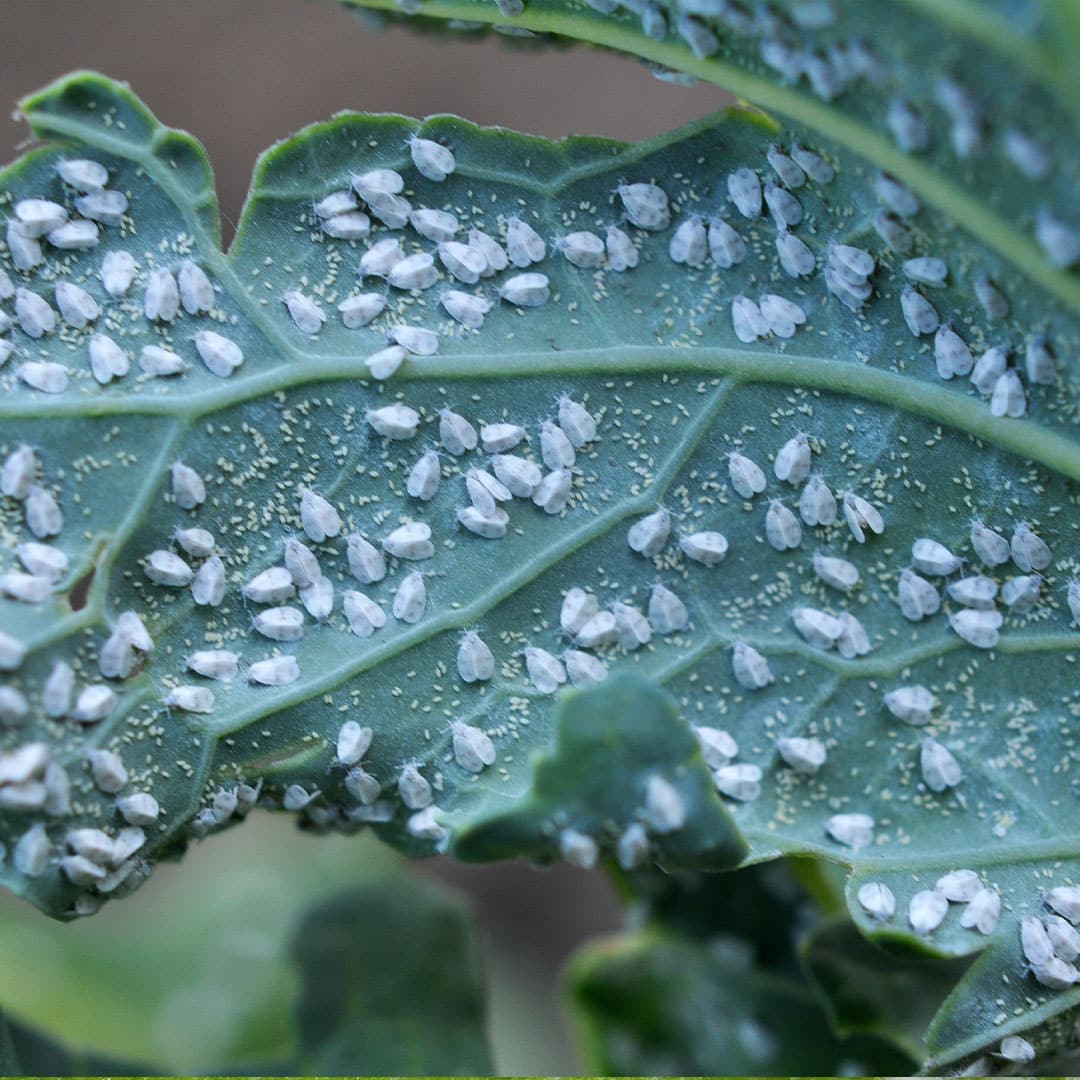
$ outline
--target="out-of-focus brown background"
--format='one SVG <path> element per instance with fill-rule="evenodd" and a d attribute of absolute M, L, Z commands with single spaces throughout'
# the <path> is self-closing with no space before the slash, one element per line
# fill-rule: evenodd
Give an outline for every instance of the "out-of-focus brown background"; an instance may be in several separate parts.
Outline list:
<path fill-rule="evenodd" d="M 717 109 L 727 98 L 714 86 L 680 87 L 658 81 L 635 59 L 588 49 L 524 50 L 508 39 L 417 35 L 401 27 L 373 32 L 356 13 L 327 0 L 1 0 L 0 18 L 5 46 L 0 72 L 0 116 L 7 118 L 20 97 L 71 69 L 92 68 L 129 83 L 166 124 L 191 131 L 206 145 L 217 174 L 222 211 L 228 220 L 236 218 L 256 155 L 279 138 L 345 108 L 421 116 L 449 111 L 483 124 L 504 125 L 540 135 L 598 134 L 627 139 L 646 138 Z M 10 161 L 26 131 L 20 122 L 0 121 L 0 160 Z"/>
<path fill-rule="evenodd" d="M 413 116 L 452 111 L 483 124 L 498 124 L 553 137 L 582 132 L 634 140 L 662 132 L 721 107 L 727 97 L 715 87 L 684 88 L 657 81 L 637 60 L 582 48 L 525 51 L 498 37 L 449 39 L 415 35 L 402 28 L 374 32 L 352 12 L 325 0 L 3 0 L 0 13 L 4 42 L 0 92 L 0 161 L 11 161 L 27 134 L 24 125 L 9 117 L 20 97 L 71 69 L 92 68 L 128 82 L 166 124 L 192 131 L 207 147 L 216 172 L 227 237 L 238 214 L 255 156 L 277 139 L 343 109 L 402 112 Z M 579 1069 L 557 1001 L 558 973 L 567 955 L 583 940 L 617 926 L 620 913 L 602 878 L 563 867 L 539 873 L 524 867 L 474 868 L 436 861 L 418 869 L 441 877 L 469 895 L 479 919 L 495 987 L 491 1003 L 497 1043 L 496 1068 L 511 1073 L 569 1074 Z M 209 852 L 194 851 L 183 867 L 163 869 L 131 903 L 153 903 L 155 891 L 166 889 L 170 874 L 199 874 Z M 247 845 L 268 844 L 285 823 L 250 824 Z M 0 899 L 0 921 L 15 902 Z M 236 846 L 239 835 L 214 842 Z"/>

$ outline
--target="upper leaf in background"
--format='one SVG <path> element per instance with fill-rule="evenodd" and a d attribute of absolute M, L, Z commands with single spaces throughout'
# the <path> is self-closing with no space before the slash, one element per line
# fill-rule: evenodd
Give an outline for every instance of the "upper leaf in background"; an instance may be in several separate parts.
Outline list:
<path fill-rule="evenodd" d="M 222 254 L 206 157 L 190 138 L 161 127 L 129 92 L 98 76 L 66 78 L 23 104 L 35 133 L 60 143 L 32 152 L 0 177 L 18 227 L 4 256 L 14 356 L 2 371 L 5 578 L 0 610 L 5 681 L 0 837 L 9 849 L 2 880 L 56 916 L 84 913 L 142 881 L 156 860 L 261 803 L 295 811 L 313 828 L 374 828 L 405 851 L 430 854 L 534 804 L 548 847 L 576 857 L 636 830 L 619 857 L 678 863 L 672 838 L 700 805 L 722 822 L 716 800 L 682 795 L 703 767 L 670 709 L 630 697 L 624 713 L 676 734 L 665 768 L 621 778 L 602 824 L 574 797 L 556 808 L 536 753 L 551 760 L 560 685 L 624 670 L 671 689 L 685 720 L 704 729 L 704 756 L 754 859 L 818 853 L 891 885 L 900 905 L 885 931 L 915 940 L 905 921 L 909 901 L 947 871 L 974 867 L 1005 901 L 993 953 L 1013 976 L 1001 995 L 1018 1019 L 1073 1007 L 1073 993 L 1043 988 L 1025 971 L 1015 913 L 1042 909 L 1042 889 L 1068 881 L 1075 841 L 1069 761 L 1079 639 L 1066 582 L 1078 571 L 1075 323 L 1051 270 L 1024 277 L 992 229 L 985 246 L 930 207 L 908 218 L 912 198 L 841 146 L 736 110 L 635 148 L 587 138 L 554 144 L 441 117 L 425 122 L 347 114 L 278 145 L 262 159 L 233 249 Z M 956 914 L 918 938 L 943 954 L 971 954 L 987 943 Z M 391 335 L 410 349 L 389 381 L 372 378 L 365 363 Z M 997 1042 L 988 1017 L 968 1015 L 955 1055 Z M 1009 563 L 983 567 L 995 544 L 970 534 L 973 516 L 1001 532 Z M 40 197 L 79 219 L 112 211 L 119 224 L 57 226 Z M 108 197 L 62 161 L 87 158 L 107 168 Z M 930 708 L 887 708 L 885 694 L 918 684 Z M 609 756 L 589 748 L 574 773 L 603 777 Z M 938 321 L 958 333 L 934 357 Z M 513 854 L 471 842 L 470 858 Z M 980 360 L 970 382 L 959 340 Z M 390 353 L 375 364 L 382 377 L 403 357 Z"/>

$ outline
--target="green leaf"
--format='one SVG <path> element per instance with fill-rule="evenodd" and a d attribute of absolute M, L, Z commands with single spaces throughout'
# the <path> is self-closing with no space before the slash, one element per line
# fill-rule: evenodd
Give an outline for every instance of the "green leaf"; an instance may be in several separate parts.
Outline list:
<path fill-rule="evenodd" d="M 821 1000 L 805 979 L 794 946 L 816 916 L 787 864 L 778 863 L 720 875 L 681 873 L 669 878 L 654 873 L 635 874 L 633 885 L 645 907 L 643 928 L 582 949 L 570 968 L 569 987 L 588 1067 L 599 1073 L 645 1075 L 772 1075 L 787 1073 L 833 1075 L 899 1074 L 909 1072 L 916 1057 L 870 1034 L 833 1031 Z"/>
<path fill-rule="evenodd" d="M 1068 0 L 906 0 L 871 5 L 861 0 L 785 0 L 763 7 L 726 0 L 697 0 L 687 6 L 667 0 L 623 6 L 611 0 L 509 0 L 501 5 L 488 0 L 345 0 L 350 4 L 394 18 L 408 10 L 407 20 L 469 31 L 488 26 L 502 33 L 580 42 L 629 53 L 653 64 L 661 78 L 684 76 L 713 82 L 764 109 L 836 141 L 872 165 L 888 170 L 1071 310 L 1080 311 L 1080 286 L 1074 276 L 1048 263 L 1034 233 L 1035 214 L 1044 207 L 1075 223 L 1071 178 L 1077 165 L 1076 61 L 1078 53 L 1075 6 Z M 889 107 L 899 99 L 914 105 L 930 132 L 926 147 L 909 153 L 889 127 Z M 1005 132 L 1014 128 L 1035 139 L 1052 164 L 1035 182 L 1030 181 L 1007 154 Z M 705 30 L 712 40 L 692 47 L 690 26 Z M 950 96 L 944 80 L 962 89 L 965 97 Z"/>
<path fill-rule="evenodd" d="M 110 1075 L 129 1076 L 157 1074 L 159 1070 L 141 1063 L 131 1063 L 112 1057 L 70 1049 L 59 1044 L 43 1032 L 19 1022 L 0 1011 L 0 1067 L 7 1076 L 41 1075 L 62 1076 L 89 1075 Z"/>
<path fill-rule="evenodd" d="M 1016 915 L 1041 908 L 1043 889 L 1069 881 L 1075 848 L 1071 726 L 1080 641 L 1065 585 L 1078 571 L 1077 327 L 1057 270 L 1022 275 L 1022 249 L 929 207 L 913 219 L 913 253 L 944 257 L 951 277 L 931 300 L 977 352 L 1006 338 L 1020 353 L 1034 331 L 1046 331 L 1059 359 L 1055 383 L 1028 386 L 1026 418 L 995 417 L 965 379 L 939 380 L 927 336 L 916 342 L 901 318 L 902 267 L 871 226 L 879 207 L 865 160 L 836 143 L 737 109 L 635 148 L 590 138 L 555 144 L 440 116 L 426 121 L 344 114 L 280 144 L 261 159 L 234 246 L 222 254 L 206 156 L 191 138 L 160 126 L 128 91 L 96 75 L 63 79 L 22 104 L 34 132 L 46 141 L 1 176 L 8 202 L 38 194 L 72 202 L 54 171 L 60 157 L 90 156 L 110 167 L 110 185 L 131 197 L 129 219 L 89 253 L 56 253 L 27 275 L 0 259 L 15 281 L 53 302 L 56 279 L 79 281 L 105 308 L 97 324 L 134 358 L 146 344 L 172 346 L 192 367 L 172 381 L 131 374 L 100 387 L 87 370 L 88 331 L 66 326 L 38 341 L 12 331 L 17 354 L 0 373 L 3 455 L 24 442 L 38 448 L 42 483 L 58 497 L 67 522 L 56 541 L 71 563 L 43 605 L 0 600 L 0 627 L 28 652 L 5 682 L 27 698 L 28 716 L 0 736 L 3 751 L 40 741 L 73 783 L 70 816 L 17 808 L 43 792 L 6 784 L 0 838 L 11 852 L 36 822 L 47 828 L 49 863 L 38 878 L 3 863 L 3 882 L 56 917 L 86 912 L 142 882 L 155 863 L 226 820 L 235 793 L 278 809 L 320 792 L 297 816 L 312 829 L 365 827 L 412 855 L 461 846 L 471 858 L 511 856 L 507 823 L 529 853 L 551 854 L 556 833 L 595 827 L 602 855 L 628 823 L 652 824 L 647 854 L 672 868 L 740 848 L 714 801 L 701 792 L 701 766 L 672 710 L 642 689 L 621 717 L 557 737 L 560 699 L 524 670 L 523 649 L 565 650 L 559 611 L 570 587 L 647 610 L 654 584 L 683 601 L 688 618 L 661 592 L 647 648 L 601 647 L 606 669 L 668 688 L 685 722 L 727 729 L 739 745 L 735 765 L 761 768 L 760 796 L 728 807 L 753 862 L 784 854 L 821 856 L 857 868 L 857 881 L 887 880 L 900 900 L 896 920 L 882 929 L 857 912 L 862 930 L 917 943 L 904 922 L 910 897 L 947 871 L 970 866 L 1001 891 L 1005 913 L 990 946 L 1010 978 L 1004 1009 L 1018 1029 L 1074 1007 L 1073 994 L 1039 989 L 1020 957 Z M 352 291 L 361 244 L 327 238 L 311 205 L 375 166 L 401 168 L 414 204 L 447 210 L 501 238 L 513 214 L 530 221 L 548 241 L 622 221 L 641 257 L 637 270 L 579 269 L 552 249 L 539 268 L 551 278 L 551 302 L 526 311 L 495 299 L 510 270 L 478 286 L 494 304 L 480 332 L 466 333 L 441 315 L 436 291 L 390 291 L 386 312 L 365 329 L 345 329 L 333 308 Z M 438 412 L 451 406 L 475 423 L 521 423 L 536 444 L 566 395 L 595 417 L 598 437 L 578 451 L 572 499 L 560 515 L 515 501 L 506 538 L 487 541 L 458 528 L 464 472 L 487 456 L 442 454 L 442 487 L 429 503 L 407 496 L 405 476 L 423 452 L 439 445 Z M 833 164 L 836 179 L 797 190 L 806 219 L 794 229 L 816 258 L 816 272 L 796 284 L 778 266 L 773 222 L 730 217 L 747 242 L 748 258 L 730 270 L 672 264 L 669 232 L 627 226 L 619 182 L 659 182 L 679 223 L 729 213 L 724 176 L 741 165 L 765 172 L 769 144 L 804 141 Z M 978 567 L 968 537 L 973 515 L 1009 535 L 1026 520 L 1053 552 L 1033 611 L 1007 611 L 997 647 L 978 650 L 949 629 L 956 602 L 917 624 L 900 615 L 895 590 L 916 538 L 932 536 Z M 855 491 L 883 512 L 885 532 L 858 544 L 845 523 L 805 530 L 800 548 L 777 553 L 763 535 L 770 497 L 795 507 L 797 488 L 771 477 L 766 495 L 745 501 L 730 488 L 726 456 L 736 448 L 766 468 L 800 430 L 808 434 L 815 470 L 836 492 Z M 338 602 L 325 625 L 306 618 L 303 640 L 279 645 L 256 632 L 240 586 L 283 560 L 285 540 L 301 534 L 300 495 L 308 486 L 332 501 L 344 520 L 342 535 L 313 545 Z M 58 869 L 72 826 L 120 828 L 114 797 L 91 781 L 85 754 L 105 747 L 121 754 L 130 776 L 121 794 L 152 793 L 163 810 L 114 892 L 77 885 Z M 113 686 L 119 700 L 106 720 L 88 725 L 43 716 L 43 684 L 58 660 L 73 665 L 78 690 L 99 681 L 100 652 L 123 611 L 140 614 L 156 646 Z M 586 747 L 571 771 L 593 783 L 611 774 L 611 753 L 587 748 L 590 736 L 643 739 L 647 723 L 672 734 L 657 758 L 684 777 L 656 798 L 708 840 L 692 844 L 656 828 L 649 783 L 636 750 L 601 811 L 556 777 L 568 747 Z M 388 577 L 368 590 L 388 613 L 386 626 L 367 639 L 349 633 L 341 592 L 361 587 L 349 573 L 343 534 L 358 529 L 377 543 L 407 520 L 431 524 L 436 556 L 418 565 L 391 558 Z M 144 559 L 189 525 L 211 529 L 226 567 L 227 596 L 217 609 L 147 579 Z M 210 714 L 164 707 L 172 687 L 201 681 L 183 669 L 185 656 L 208 647 L 235 649 L 246 667 L 277 652 L 297 658 L 300 678 L 286 687 L 217 682 Z M 216 285 L 212 312 L 158 324 L 145 318 L 142 295 L 151 266 L 176 270 L 190 255 Z M 808 319 L 792 338 L 740 342 L 732 332 L 731 298 L 768 291 L 799 303 Z M 829 296 L 820 273 L 837 241 L 872 251 L 874 293 L 858 314 Z M 798 606 L 857 616 L 873 648 L 852 658 L 815 647 L 792 627 Z M 371 380 L 363 362 L 401 321 L 441 332 L 439 354 L 411 357 L 385 385 Z M 373 806 L 359 805 L 334 754 L 339 729 L 350 718 L 375 731 L 363 767 L 383 788 Z M 920 743 L 928 733 L 949 747 L 965 770 L 959 788 L 935 795 L 920 777 Z M 995 1046 L 1002 1030 L 984 1010 L 952 1010 L 948 1057 Z M 442 185 L 417 176 L 405 142 L 417 132 L 453 147 L 458 168 Z M 902 725 L 882 705 L 886 691 L 922 682 L 938 699 L 928 729 Z M 191 341 L 208 326 L 238 342 L 246 360 L 227 380 L 206 370 Z M 375 436 L 366 412 L 398 400 L 420 412 L 420 435 L 398 443 Z M 131 251 L 141 273 L 128 300 L 113 302 L 97 281 L 104 252 Z M 455 666 L 461 633 L 479 631 L 497 661 L 490 681 L 465 684 Z M 628 547 L 627 529 L 662 506 L 673 520 L 673 537 L 650 559 Z M 494 741 L 495 761 L 475 774 L 454 753 L 452 722 L 481 728 Z M 953 913 L 922 947 L 946 955 L 972 955 L 988 944 Z M 415 624 L 388 615 L 399 583 L 416 567 L 427 575 L 427 613 Z M 814 777 L 787 768 L 776 745 L 792 735 L 822 740 L 829 759 Z M 853 561 L 862 582 L 849 597 L 824 585 L 811 565 L 816 548 Z M 731 648 L 740 641 L 762 652 L 774 681 L 753 692 L 734 679 Z M 731 548 L 719 567 L 688 560 L 675 541 L 702 530 L 723 532 Z M 65 365 L 71 381 L 61 394 L 32 391 L 14 373 L 29 359 Z M 169 467 L 179 459 L 199 472 L 208 494 L 198 510 L 181 510 L 172 493 Z M 845 848 L 825 828 L 837 813 L 865 813 L 876 821 L 872 845 Z M 301 333 L 280 298 L 293 288 L 318 301 L 330 318 L 316 335 Z M 435 811 L 404 806 L 396 782 L 411 761 L 432 786 Z M 1 509 L 6 570 L 27 534 L 22 503 L 6 498 Z M 981 274 L 996 280 L 1011 305 L 1007 319 L 989 321 L 972 292 Z M 434 249 L 405 230 L 407 249 Z M 565 694 L 568 717 L 586 706 Z"/>
<path fill-rule="evenodd" d="M 810 980 L 826 1001 L 832 1027 L 841 1034 L 872 1034 L 891 1042 L 919 1062 L 929 1057 L 924 1035 L 931 1020 L 968 965 L 964 961 L 932 959 L 916 955 L 888 952 L 866 940 L 847 919 L 834 919 L 814 929 L 803 944 L 802 953 Z"/>
<path fill-rule="evenodd" d="M 308 914 L 298 930 L 292 947 L 303 980 L 298 1004 L 299 1056 L 294 1069 L 311 1075 L 337 1075 L 349 1072 L 378 1075 L 485 1075 L 493 1071 L 485 1029 L 485 1013 L 479 959 L 466 912 L 429 883 L 401 881 L 396 887 L 376 886 L 353 890 L 321 904 Z"/>

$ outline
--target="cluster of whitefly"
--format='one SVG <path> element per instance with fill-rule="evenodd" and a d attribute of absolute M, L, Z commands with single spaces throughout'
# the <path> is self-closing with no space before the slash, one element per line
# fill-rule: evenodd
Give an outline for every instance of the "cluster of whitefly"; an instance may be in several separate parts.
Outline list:
<path fill-rule="evenodd" d="M 940 877 L 933 888 L 916 890 L 908 900 L 907 921 L 912 930 L 921 937 L 928 937 L 944 923 L 952 906 L 960 909 L 959 927 L 987 936 L 994 933 L 1001 914 L 1002 905 L 1000 892 L 985 883 L 978 873 L 970 869 L 956 869 Z M 858 887 L 857 898 L 859 905 L 870 918 L 881 925 L 891 922 L 896 914 L 897 900 L 890 886 L 880 882 L 867 882 Z"/>

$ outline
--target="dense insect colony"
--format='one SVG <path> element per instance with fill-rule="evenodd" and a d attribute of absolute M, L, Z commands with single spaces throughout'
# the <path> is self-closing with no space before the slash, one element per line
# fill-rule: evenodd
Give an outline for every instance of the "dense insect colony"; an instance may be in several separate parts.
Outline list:
<path fill-rule="evenodd" d="M 966 314 L 947 326 L 931 291 L 964 276 L 985 319 L 1001 319 L 1001 292 L 981 273 L 912 252 L 914 196 L 888 176 L 869 179 L 883 212 L 841 228 L 810 195 L 834 181 L 835 167 L 805 146 L 763 142 L 761 160 L 725 171 L 711 205 L 671 193 L 648 177 L 620 180 L 600 221 L 568 214 L 554 237 L 524 211 L 490 219 L 417 205 L 403 171 L 369 168 L 301 210 L 297 231 L 333 270 L 334 288 L 303 272 L 285 289 L 268 273 L 263 308 L 288 341 L 366 330 L 353 375 L 372 377 L 351 395 L 280 394 L 272 412 L 281 447 L 239 412 L 206 425 L 202 437 L 219 451 L 167 449 L 158 476 L 168 514 L 142 526 L 108 630 L 87 635 L 75 655 L 39 666 L 9 632 L 0 637 L 1 806 L 11 827 L 4 875 L 67 881 L 76 915 L 135 888 L 149 874 L 155 846 L 240 819 L 256 804 L 292 810 L 314 827 L 401 827 L 417 851 L 444 848 L 471 787 L 514 783 L 513 762 L 545 732 L 545 702 L 564 686 L 593 687 L 615 670 L 634 667 L 670 683 L 695 731 L 715 789 L 748 828 L 811 822 L 804 840 L 853 855 L 892 843 L 887 803 L 830 796 L 829 781 L 845 751 L 841 722 L 807 684 L 870 664 L 863 722 L 881 730 L 915 803 L 928 814 L 964 812 L 971 752 L 956 723 L 958 685 L 887 662 L 904 627 L 946 628 L 933 650 L 995 651 L 1002 629 L 1080 625 L 1076 560 L 1047 546 L 1062 528 L 965 496 L 966 513 L 987 515 L 958 530 L 952 520 L 894 544 L 890 507 L 908 497 L 839 441 L 816 434 L 831 406 L 798 391 L 754 425 L 718 418 L 733 390 L 721 381 L 674 377 L 645 390 L 648 409 L 622 403 L 634 380 L 591 381 L 587 397 L 567 381 L 497 408 L 478 394 L 395 379 L 511 319 L 565 303 L 579 275 L 602 294 L 659 261 L 707 281 L 730 315 L 731 344 L 812 337 L 815 317 L 847 320 L 856 331 L 883 317 L 909 340 L 931 339 L 919 376 L 965 377 L 1003 418 L 1026 411 L 1025 385 L 1056 386 L 1054 345 L 1037 332 L 1024 345 L 1024 375 Z M 8 218 L 41 249 L 41 263 L 5 270 L 0 282 L 3 342 L 20 382 L 44 397 L 100 387 L 137 396 L 205 374 L 235 382 L 272 358 L 254 350 L 226 289 L 202 268 L 196 251 L 129 254 L 122 210 L 89 240 L 53 282 L 52 230 L 88 218 L 73 180 L 110 192 L 96 162 L 66 160 L 50 222 L 39 207 Z M 72 478 L 57 447 L 5 443 L 2 471 L 7 559 L 0 578 L 7 613 L 34 613 L 68 591 L 81 571 Z M 677 775 L 650 773 L 624 819 L 598 832 L 573 821 L 552 822 L 550 855 L 591 866 L 608 849 L 625 868 L 648 862 L 693 814 Z M 526 539 L 567 556 L 557 589 L 519 579 L 528 620 L 512 632 L 459 591 L 457 552 L 491 552 L 492 583 L 534 557 Z M 1003 894 L 984 878 L 959 869 L 903 898 L 912 931 L 932 936 L 955 906 L 965 931 L 993 934 Z M 343 439 L 363 447 L 355 470 L 286 468 L 263 508 L 230 513 L 244 486 L 264 484 L 330 411 L 336 416 L 330 446 Z M 356 678 L 354 691 L 319 681 L 321 648 L 330 657 L 378 658 L 393 698 L 413 699 L 424 737 L 409 744 L 377 719 L 395 703 Z M 777 576 L 755 599 L 705 603 L 713 582 L 775 564 Z M 408 149 L 419 175 L 437 185 L 458 169 L 447 146 L 417 137 Z M 1053 989 L 1073 980 L 1067 944 L 1040 962 L 1028 955 L 1032 980 Z M 162 771 L 151 755 L 170 729 L 190 732 L 191 758 Z M 871 919 L 893 920 L 897 900 L 879 881 L 857 897 Z M 428 641 L 432 687 L 422 693 L 403 649 Z M 286 783 L 258 763 L 284 745 L 301 761 Z M 205 793 L 193 821 L 170 820 L 197 775 Z M 22 357 L 56 339 L 68 346 L 65 364 Z M 347 252 L 359 255 L 359 291 L 340 292 Z M 174 625 L 192 604 L 206 619 L 177 634 Z M 904 491 L 924 484 L 914 463 L 901 465 Z M 158 329 L 136 352 L 127 343 L 141 324 Z M 659 436 L 677 436 L 671 465 Z M 329 721 L 319 706 L 360 716 Z M 613 539 L 596 558 L 588 537 Z M 297 728 L 279 702 L 304 710 Z"/>

